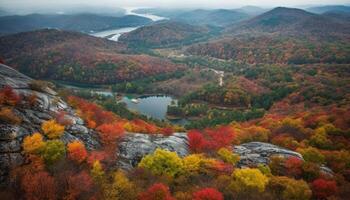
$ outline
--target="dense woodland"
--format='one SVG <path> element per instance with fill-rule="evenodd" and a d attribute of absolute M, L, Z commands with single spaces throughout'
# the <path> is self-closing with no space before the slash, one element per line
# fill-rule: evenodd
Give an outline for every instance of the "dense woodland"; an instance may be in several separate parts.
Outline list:
<path fill-rule="evenodd" d="M 22 33 L 1 37 L 0 42 L 0 50 L 2 57 L 6 63 L 14 67 L 20 71 L 35 78 L 90 84 L 108 84 L 150 76 L 165 73 L 173 72 L 183 67 L 178 66 L 166 59 L 154 57 L 147 55 L 121 54 L 129 51 L 124 45 L 115 42 L 78 33 L 49 29 Z"/>

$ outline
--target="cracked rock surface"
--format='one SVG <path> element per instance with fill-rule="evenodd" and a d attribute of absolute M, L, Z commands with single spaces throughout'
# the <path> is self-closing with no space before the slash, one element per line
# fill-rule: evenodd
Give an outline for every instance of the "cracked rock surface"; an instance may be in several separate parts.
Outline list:
<path fill-rule="evenodd" d="M 66 126 L 65 133 L 61 139 L 66 143 L 75 140 L 81 140 L 89 150 L 99 148 L 100 144 L 96 133 L 92 130 L 84 126 L 82 119 L 76 115 L 75 111 L 65 102 L 57 96 L 57 93 L 48 87 L 44 87 L 39 91 L 30 87 L 30 83 L 34 80 L 5 65 L 0 64 L 0 88 L 7 86 L 12 87 L 17 94 L 21 95 L 23 100 L 18 106 L 11 108 L 16 115 L 23 121 L 19 124 L 10 124 L 0 120 L 0 183 L 5 183 L 9 170 L 23 164 L 25 159 L 21 151 L 21 145 L 24 137 L 40 131 L 41 124 L 45 121 L 55 118 L 56 114 L 60 111 L 64 111 L 66 113 L 65 117 L 71 121 L 71 125 Z M 37 97 L 34 106 L 29 106 L 26 97 L 35 94 Z"/>

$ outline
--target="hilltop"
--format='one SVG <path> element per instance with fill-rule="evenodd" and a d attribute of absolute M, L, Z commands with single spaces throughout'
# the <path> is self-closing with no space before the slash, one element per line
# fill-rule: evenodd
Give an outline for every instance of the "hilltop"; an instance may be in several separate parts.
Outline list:
<path fill-rule="evenodd" d="M 128 33 L 124 34 L 120 37 L 120 41 L 136 46 L 156 47 L 159 46 L 182 45 L 188 43 L 192 43 L 199 39 L 204 38 L 210 33 L 208 28 L 191 25 L 179 22 L 170 21 L 163 22 L 142 27 Z"/>

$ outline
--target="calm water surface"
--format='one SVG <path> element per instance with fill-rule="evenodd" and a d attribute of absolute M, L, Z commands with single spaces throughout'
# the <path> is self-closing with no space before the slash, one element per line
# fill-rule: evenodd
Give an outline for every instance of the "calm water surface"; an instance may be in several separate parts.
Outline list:
<path fill-rule="evenodd" d="M 167 107 L 172 104 L 172 102 L 176 104 L 177 102 L 176 100 L 169 96 L 150 96 L 138 98 L 139 103 L 133 103 L 129 97 L 125 96 L 122 98 L 122 102 L 126 103 L 128 109 L 131 110 L 136 111 L 140 113 L 151 117 L 154 118 L 162 120 L 167 118 L 166 117 Z"/>

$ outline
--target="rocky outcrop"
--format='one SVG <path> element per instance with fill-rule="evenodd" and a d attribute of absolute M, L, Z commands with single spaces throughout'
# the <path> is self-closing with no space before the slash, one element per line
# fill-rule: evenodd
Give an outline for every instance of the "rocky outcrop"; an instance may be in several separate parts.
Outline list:
<path fill-rule="evenodd" d="M 127 170 L 131 169 L 137 165 L 145 155 L 153 153 L 158 148 L 166 149 L 177 153 L 181 158 L 189 154 L 188 141 L 186 133 L 176 133 L 172 136 L 154 135 L 140 134 L 130 133 L 125 136 L 118 145 L 117 154 L 118 159 L 117 166 Z M 243 167 L 256 166 L 260 164 L 264 165 L 268 165 L 272 156 L 280 156 L 285 158 L 294 157 L 301 160 L 304 160 L 301 154 L 269 143 L 259 142 L 248 142 L 240 145 L 232 146 L 232 151 L 240 156 L 240 160 L 237 164 L 238 167 Z M 325 166 L 320 166 L 320 170 L 324 173 L 332 175 L 333 171 Z"/>
<path fill-rule="evenodd" d="M 155 135 L 151 135 L 134 133 L 130 133 L 125 135 L 118 145 L 117 153 L 118 159 L 117 166 L 124 169 L 129 169 L 137 165 L 142 158 L 144 156 L 148 154 L 152 153 L 158 148 L 167 149 L 167 150 L 176 152 L 179 156 L 183 157 L 189 154 L 188 145 L 188 139 L 186 133 L 175 133 L 171 136 Z"/>
<path fill-rule="evenodd" d="M 267 165 L 269 162 L 269 158 L 272 156 L 280 156 L 285 158 L 294 157 L 303 160 L 303 158 L 301 154 L 272 144 L 260 142 L 252 142 L 234 146 L 233 145 L 233 150 L 236 154 L 240 155 L 240 160 L 237 165 L 240 167 L 255 165 L 262 164 Z"/>
<path fill-rule="evenodd" d="M 50 119 L 53 119 L 59 111 L 63 111 L 66 113 L 65 117 L 71 121 L 71 125 L 66 126 L 65 132 L 62 139 L 66 143 L 70 141 L 79 140 L 83 142 L 88 149 L 94 149 L 100 146 L 97 135 L 94 131 L 85 127 L 82 119 L 76 115 L 75 111 L 65 102 L 57 96 L 56 92 L 46 86 L 42 86 L 39 90 L 31 87 L 32 79 L 7 66 L 0 64 L 0 88 L 7 86 L 13 87 L 11 88 L 23 98 L 21 104 L 11 109 L 22 121 L 20 124 L 11 124 L 0 121 L 0 183 L 5 183 L 6 176 L 10 169 L 23 164 L 24 160 L 24 156 L 21 152 L 21 144 L 24 137 L 33 133 L 40 131 L 40 127 L 43 122 Z M 36 97 L 34 105 L 29 105 L 26 98 L 34 94 Z"/>
<path fill-rule="evenodd" d="M 165 149 L 176 152 L 179 156 L 183 157 L 189 154 L 188 143 L 188 139 L 186 133 L 176 133 L 173 135 L 168 137 L 160 135 L 132 134 L 128 134 L 124 137 L 120 143 L 117 151 L 118 161 L 117 165 L 125 169 L 129 169 L 137 165 L 140 160 L 146 155 L 154 152 L 156 148 L 160 148 Z M 268 164 L 270 156 L 296 157 L 303 160 L 302 155 L 296 152 L 285 149 L 268 143 L 256 142 L 251 142 L 231 147 L 235 153 L 239 154 L 241 159 L 238 164 L 239 167 L 262 164 Z"/>

